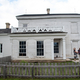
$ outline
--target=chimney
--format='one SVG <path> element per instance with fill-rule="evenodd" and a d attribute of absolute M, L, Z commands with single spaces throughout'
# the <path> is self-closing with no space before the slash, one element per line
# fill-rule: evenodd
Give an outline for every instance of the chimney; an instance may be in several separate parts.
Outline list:
<path fill-rule="evenodd" d="M 9 29 L 10 27 L 10 23 L 4 23 L 6 24 L 6 28 Z"/>
<path fill-rule="evenodd" d="M 50 8 L 47 8 L 47 14 L 50 14 Z"/>

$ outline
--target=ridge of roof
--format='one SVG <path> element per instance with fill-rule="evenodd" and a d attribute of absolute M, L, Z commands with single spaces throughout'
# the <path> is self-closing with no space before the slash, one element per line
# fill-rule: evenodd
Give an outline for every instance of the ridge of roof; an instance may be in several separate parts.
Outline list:
<path fill-rule="evenodd" d="M 62 14 L 58 13 L 60 14 L 56 13 L 58 14 L 27 14 L 19 15 L 15 16 L 18 17 L 31 16 L 45 16 L 58 15 L 80 15 L 80 14 L 76 13 L 60 13 Z"/>

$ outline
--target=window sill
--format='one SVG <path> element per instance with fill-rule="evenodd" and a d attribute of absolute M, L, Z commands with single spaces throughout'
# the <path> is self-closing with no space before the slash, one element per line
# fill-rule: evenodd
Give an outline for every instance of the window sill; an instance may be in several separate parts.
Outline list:
<path fill-rule="evenodd" d="M 18 58 L 29 58 L 26 56 L 18 56 Z"/>
<path fill-rule="evenodd" d="M 37 56 L 37 58 L 44 58 L 44 56 Z"/>

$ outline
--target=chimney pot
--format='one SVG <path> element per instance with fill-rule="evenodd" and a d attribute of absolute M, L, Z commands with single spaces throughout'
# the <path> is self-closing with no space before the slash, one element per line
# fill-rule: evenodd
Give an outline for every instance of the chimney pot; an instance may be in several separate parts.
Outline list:
<path fill-rule="evenodd" d="M 10 28 L 10 23 L 4 23 L 6 24 L 6 28 Z"/>
<path fill-rule="evenodd" d="M 50 8 L 47 8 L 47 14 L 50 14 Z"/>

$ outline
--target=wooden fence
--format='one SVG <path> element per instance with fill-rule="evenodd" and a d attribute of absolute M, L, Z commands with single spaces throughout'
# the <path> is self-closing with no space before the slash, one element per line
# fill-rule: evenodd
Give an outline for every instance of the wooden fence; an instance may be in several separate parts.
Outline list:
<path fill-rule="evenodd" d="M 3 78 L 10 77 L 26 77 L 26 78 L 28 77 L 33 78 L 37 78 L 35 77 L 40 78 L 56 78 L 60 77 L 58 78 L 62 77 L 60 78 L 76 77 L 80 77 L 80 63 L 7 63 L 5 64 L 0 64 L 0 76 L 5 77 Z"/>

